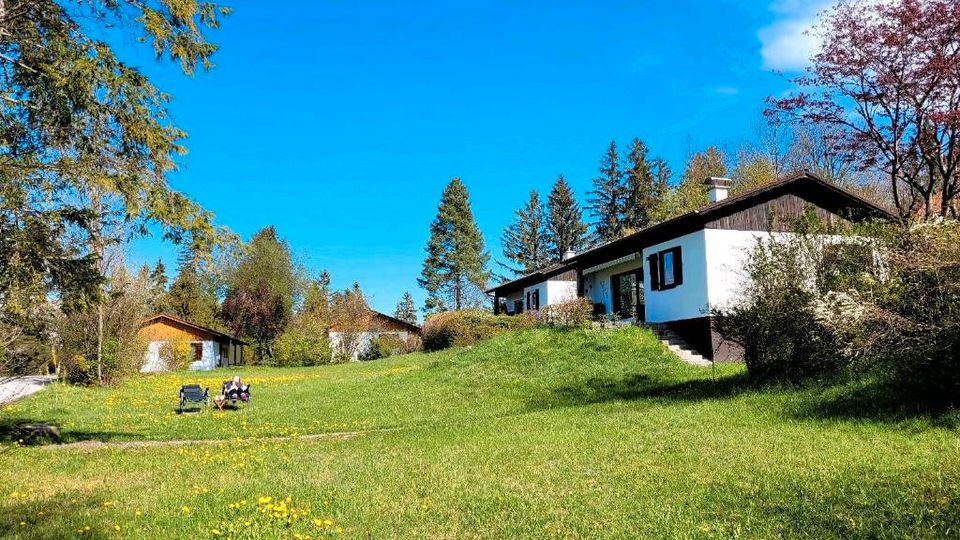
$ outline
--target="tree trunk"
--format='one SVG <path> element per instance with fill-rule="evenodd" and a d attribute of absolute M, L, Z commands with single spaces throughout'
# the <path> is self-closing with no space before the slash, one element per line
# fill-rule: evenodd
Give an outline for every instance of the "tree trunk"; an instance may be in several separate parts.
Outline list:
<path fill-rule="evenodd" d="M 91 191 L 91 208 L 94 213 L 95 224 L 90 230 L 92 247 L 102 277 L 106 275 L 103 232 L 102 211 L 102 201 L 100 193 L 95 189 Z M 96 368 L 98 384 L 103 384 L 103 357 L 104 321 L 103 290 L 96 300 L 97 304 Z"/>

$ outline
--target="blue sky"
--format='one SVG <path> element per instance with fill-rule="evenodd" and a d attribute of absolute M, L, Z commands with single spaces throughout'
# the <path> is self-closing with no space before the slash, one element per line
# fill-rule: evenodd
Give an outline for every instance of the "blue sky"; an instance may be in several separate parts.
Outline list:
<path fill-rule="evenodd" d="M 310 271 L 329 270 L 338 289 L 359 281 L 376 309 L 390 313 L 404 290 L 421 302 L 425 294 L 416 287 L 428 232 L 444 184 L 459 175 L 469 188 L 474 212 L 492 256 L 500 257 L 499 235 L 532 188 L 546 195 L 558 173 L 563 173 L 583 200 L 608 141 L 641 137 L 678 172 L 690 149 L 733 144 L 754 134 L 765 96 L 780 94 L 791 87 L 783 75 L 800 69 L 813 41 L 802 33 L 816 9 L 807 2 L 783 0 L 774 3 L 749 1 L 669 2 L 357 2 L 333 1 L 287 2 L 282 9 L 269 2 L 232 2 L 234 12 L 212 36 L 221 47 L 213 71 L 187 79 L 172 65 L 155 63 L 145 49 L 128 38 L 122 46 L 129 60 L 146 71 L 160 88 L 175 96 L 170 108 L 174 122 L 189 133 L 188 149 L 170 183 L 216 214 L 216 220 L 245 238 L 271 223 Z M 128 255 L 131 266 L 163 258 L 173 273 L 175 248 L 152 237 L 134 242 Z"/>

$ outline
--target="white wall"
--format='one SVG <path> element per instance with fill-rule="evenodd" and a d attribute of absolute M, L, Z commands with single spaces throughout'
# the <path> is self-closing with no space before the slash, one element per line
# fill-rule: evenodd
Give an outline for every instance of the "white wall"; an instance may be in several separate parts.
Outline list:
<path fill-rule="evenodd" d="M 746 231 L 711 229 L 705 229 L 706 263 L 709 270 L 707 286 L 710 307 L 729 307 L 736 303 L 740 293 L 747 285 L 749 280 L 744 271 L 744 266 L 751 251 L 759 239 L 770 239 L 770 233 L 758 231 Z"/>
<path fill-rule="evenodd" d="M 543 297 L 541 297 L 541 306 L 560 303 L 576 299 L 577 295 L 577 284 L 575 280 L 551 280 L 547 282 L 547 302 L 543 302 Z"/>
<path fill-rule="evenodd" d="M 211 370 L 217 367 L 220 359 L 220 355 L 219 344 L 214 341 L 203 341 L 201 359 L 190 363 L 187 369 L 194 370 Z M 160 352 L 164 345 L 169 343 L 161 340 L 159 341 L 149 341 L 144 357 L 144 364 L 141 368 L 140 372 L 155 372 L 166 371 L 168 367 L 161 357 Z M 188 349 L 188 354 L 192 353 L 192 349 Z"/>
<path fill-rule="evenodd" d="M 382 335 L 396 335 L 402 341 L 406 342 L 410 336 L 409 332 L 404 331 L 382 332 L 364 331 L 358 335 L 353 350 L 349 351 L 341 351 L 348 354 L 351 361 L 359 361 L 360 356 L 368 352 L 370 349 L 374 340 Z M 342 343 L 343 337 L 342 332 L 333 331 L 329 332 L 330 349 L 336 350 L 343 347 Z"/>
<path fill-rule="evenodd" d="M 645 318 L 647 322 L 656 323 L 707 316 L 709 311 L 708 274 L 716 272 L 707 266 L 705 230 L 701 230 L 643 249 L 644 273 Z M 651 290 L 649 276 L 651 275 L 647 257 L 651 254 L 680 245 L 682 261 L 682 284 L 670 289 L 658 291 Z"/>
<path fill-rule="evenodd" d="M 628 261 L 584 275 L 584 296 L 589 299 L 591 303 L 603 303 L 605 306 L 605 312 L 609 314 L 611 312 L 613 304 L 610 277 L 616 274 L 639 268 L 643 265 L 643 260 L 640 256 L 630 261 Z M 644 280 L 650 274 L 644 269 Z"/>
<path fill-rule="evenodd" d="M 526 302 L 527 294 L 530 293 L 532 303 L 532 291 L 539 291 L 539 305 L 541 308 L 548 305 L 548 289 L 547 280 L 524 288 L 523 293 L 524 311 L 533 310 L 533 305 L 528 306 Z"/>

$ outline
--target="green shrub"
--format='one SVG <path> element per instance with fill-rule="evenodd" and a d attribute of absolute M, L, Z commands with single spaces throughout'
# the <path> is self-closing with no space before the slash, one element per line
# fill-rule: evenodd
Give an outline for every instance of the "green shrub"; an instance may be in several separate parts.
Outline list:
<path fill-rule="evenodd" d="M 463 310 L 443 312 L 432 315 L 427 318 L 423 327 L 423 349 L 427 351 L 433 351 L 447 348 L 464 346 L 473 344 L 507 331 L 532 327 L 535 323 L 532 317 L 525 315 L 497 315 L 481 310 Z"/>
<path fill-rule="evenodd" d="M 328 339 L 325 335 L 308 332 L 303 332 L 296 329 L 288 329 L 277 339 L 273 346 L 273 356 L 270 360 L 271 365 L 283 367 L 310 366 L 332 363 L 332 355 Z"/>
<path fill-rule="evenodd" d="M 745 270 L 748 283 L 737 304 L 712 309 L 716 330 L 727 340 L 740 345 L 749 375 L 755 380 L 768 381 L 798 382 L 835 376 L 848 363 L 835 333 L 821 323 L 816 314 L 817 303 L 824 280 L 820 279 L 825 253 L 840 250 L 836 242 L 820 242 L 816 236 L 800 234 L 786 238 L 758 240 L 748 257 Z"/>
<path fill-rule="evenodd" d="M 549 305 L 542 308 L 535 313 L 534 317 L 537 323 L 541 325 L 560 328 L 583 328 L 589 326 L 593 317 L 593 304 L 587 298 L 578 298 Z"/>
<path fill-rule="evenodd" d="M 410 353 L 419 350 L 421 344 L 418 336 L 411 335 L 404 339 L 395 334 L 382 334 L 372 339 L 366 351 L 360 355 L 360 360 L 373 360 L 388 357 L 394 355 Z"/>

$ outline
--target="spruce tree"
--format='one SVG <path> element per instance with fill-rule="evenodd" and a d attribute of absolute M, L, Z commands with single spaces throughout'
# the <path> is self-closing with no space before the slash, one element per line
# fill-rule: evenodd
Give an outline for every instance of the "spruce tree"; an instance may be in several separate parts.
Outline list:
<path fill-rule="evenodd" d="M 546 224 L 550 257 L 551 261 L 560 261 L 567 251 L 580 252 L 588 246 L 587 227 L 582 218 L 582 212 L 572 190 L 561 173 L 557 179 L 548 197 L 546 215 Z"/>
<path fill-rule="evenodd" d="M 599 243 L 604 243 L 619 238 L 623 231 L 624 195 L 623 174 L 619 166 L 619 159 L 615 141 L 611 141 L 606 153 L 600 163 L 599 171 L 600 175 L 594 179 L 594 188 L 589 194 L 588 207 L 594 220 L 593 224 L 595 241 Z"/>
<path fill-rule="evenodd" d="M 516 275 L 525 275 L 545 266 L 550 261 L 549 246 L 549 241 L 544 210 L 538 194 L 535 190 L 530 192 L 529 198 L 526 204 L 515 212 L 515 221 L 504 230 L 501 239 L 505 257 L 515 264 L 499 263 L 505 268 L 511 271 Z"/>
<path fill-rule="evenodd" d="M 634 138 L 627 156 L 624 171 L 625 182 L 624 213 L 624 226 L 625 232 L 633 232 L 649 226 L 653 221 L 656 206 L 658 203 L 657 182 L 653 165 L 647 158 L 648 148 L 639 138 Z"/>
<path fill-rule="evenodd" d="M 163 307 L 174 315 L 199 325 L 217 328 L 217 323 L 215 317 L 217 309 L 217 300 L 209 278 L 205 273 L 200 259 L 195 253 L 188 249 L 183 249 L 178 259 L 178 273 L 163 300 Z"/>
<path fill-rule="evenodd" d="M 414 325 L 418 322 L 415 303 L 413 297 L 409 292 L 405 292 L 402 296 L 396 307 L 395 314 L 395 318 L 396 318 Z"/>
<path fill-rule="evenodd" d="M 459 310 L 467 307 L 481 305 L 485 299 L 482 291 L 491 276 L 487 268 L 489 255 L 485 250 L 482 235 L 475 223 L 466 187 L 459 178 L 455 176 L 443 191 L 437 214 L 430 227 L 430 236 L 426 248 L 427 256 L 423 264 L 422 275 L 418 282 L 429 294 L 424 308 L 429 311 L 452 309 Z"/>

